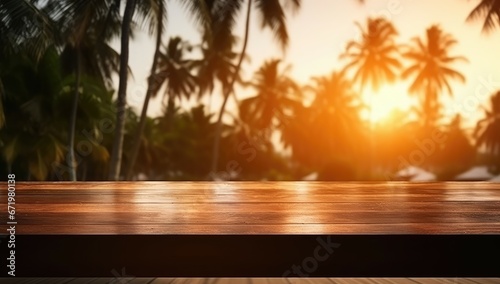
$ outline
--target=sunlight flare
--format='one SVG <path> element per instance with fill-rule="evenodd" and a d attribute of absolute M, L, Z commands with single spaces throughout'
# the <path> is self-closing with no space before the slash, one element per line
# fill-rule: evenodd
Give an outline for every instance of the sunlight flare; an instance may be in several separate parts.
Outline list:
<path fill-rule="evenodd" d="M 407 95 L 406 87 L 402 84 L 391 86 L 384 86 L 377 92 L 367 89 L 362 96 L 362 100 L 366 107 L 362 112 L 362 118 L 373 124 L 389 120 L 393 113 L 398 110 L 406 112 L 410 115 L 410 108 L 415 104 L 414 99 Z"/>

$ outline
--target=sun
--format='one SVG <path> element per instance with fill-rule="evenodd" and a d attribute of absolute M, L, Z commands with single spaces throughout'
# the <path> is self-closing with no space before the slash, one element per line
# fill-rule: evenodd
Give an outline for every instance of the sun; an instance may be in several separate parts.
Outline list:
<path fill-rule="evenodd" d="M 367 120 L 373 124 L 381 122 L 389 118 L 393 111 L 398 110 L 409 110 L 414 103 L 412 99 L 407 94 L 405 86 L 397 85 L 393 86 L 386 86 L 377 91 L 366 89 L 361 97 L 363 102 L 367 107 L 367 109 L 363 110 L 361 114 L 363 119 Z"/>

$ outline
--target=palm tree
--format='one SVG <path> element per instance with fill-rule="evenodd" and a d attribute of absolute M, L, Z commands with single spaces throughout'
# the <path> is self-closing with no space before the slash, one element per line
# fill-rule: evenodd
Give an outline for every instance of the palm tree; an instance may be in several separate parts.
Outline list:
<path fill-rule="evenodd" d="M 313 117 L 316 122 L 315 129 L 319 132 L 322 127 L 328 127 L 329 136 L 330 144 L 336 146 L 327 152 L 334 153 L 348 152 L 353 153 L 358 149 L 360 141 L 363 141 L 364 125 L 360 118 L 360 113 L 366 106 L 362 103 L 358 93 L 353 90 L 352 84 L 346 77 L 345 73 L 341 72 L 334 72 L 329 76 L 312 78 L 315 84 L 312 90 L 315 94 L 315 98 L 310 108 L 315 110 Z"/>
<path fill-rule="evenodd" d="M 413 46 L 408 46 L 403 53 L 404 57 L 412 63 L 408 66 L 402 74 L 403 80 L 410 77 L 414 78 L 409 90 L 411 94 L 421 95 L 421 102 L 424 104 L 423 109 L 434 109 L 439 105 L 438 94 L 445 89 L 452 96 L 452 91 L 449 80 L 454 79 L 465 83 L 465 77 L 457 71 L 451 68 L 452 64 L 458 61 L 468 61 L 464 56 L 451 56 L 449 51 L 457 42 L 451 35 L 443 32 L 439 26 L 434 25 L 427 29 L 426 38 L 425 42 L 419 38 L 413 38 Z M 430 120 L 432 114 L 428 113 L 424 119 L 427 126 L 433 124 L 435 121 Z"/>
<path fill-rule="evenodd" d="M 43 55 L 47 47 L 54 43 L 54 28 L 46 14 L 41 10 L 31 0 L 6 0 L 0 2 L 0 66 L 12 56 L 15 54 L 26 54 L 37 60 Z M 3 106 L 3 102 L 4 92 L 3 83 L 0 79 L 0 127 L 2 127 L 5 117 Z"/>
<path fill-rule="evenodd" d="M 369 18 L 367 21 L 366 29 L 362 27 L 360 23 L 356 23 L 360 30 L 362 36 L 360 41 L 350 41 L 347 45 L 345 53 L 341 55 L 341 58 L 348 58 L 350 62 L 344 68 L 345 72 L 355 68 L 355 73 L 353 79 L 354 82 L 359 82 L 361 90 L 370 85 L 376 92 L 383 82 L 393 83 L 397 77 L 396 74 L 401 66 L 398 56 L 398 46 L 394 39 L 399 34 L 392 23 L 383 18 Z"/>
<path fill-rule="evenodd" d="M 120 2 L 116 0 L 93 1 L 71 0 L 60 1 L 52 0 L 45 8 L 55 21 L 57 26 L 61 26 L 60 44 L 63 48 L 61 55 L 63 63 L 63 71 L 75 74 L 75 77 L 85 75 L 90 76 L 99 81 L 101 85 L 111 88 L 113 87 L 113 75 L 118 73 L 120 55 L 108 44 L 119 35 L 121 24 L 121 17 L 119 13 L 120 6 Z"/>
<path fill-rule="evenodd" d="M 394 82 L 397 77 L 397 73 L 402 66 L 399 60 L 399 47 L 394 40 L 398 33 L 392 23 L 383 18 L 367 18 L 366 30 L 360 23 L 356 23 L 360 30 L 362 36 L 359 42 L 355 41 L 351 41 L 347 45 L 345 53 L 341 55 L 341 58 L 348 58 L 350 62 L 345 67 L 343 72 L 348 72 L 355 67 L 355 73 L 353 79 L 354 83 L 359 83 L 360 91 L 362 91 L 367 87 L 371 87 L 374 91 L 378 91 L 382 83 L 386 82 L 390 83 Z M 373 132 L 370 143 L 373 148 L 374 141 Z M 373 152 L 371 152 L 371 162 L 373 159 Z"/>
<path fill-rule="evenodd" d="M 500 0 L 481 0 L 479 4 L 471 11 L 466 20 L 467 21 L 474 21 L 480 19 L 484 19 L 483 28 L 482 26 L 482 31 L 486 33 L 492 31 L 496 26 L 500 26 Z"/>
<path fill-rule="evenodd" d="M 71 109 L 67 107 L 71 102 L 75 77 L 64 73 L 61 67 L 61 57 L 55 47 L 49 47 L 38 61 L 25 54 L 19 54 L 5 62 L 6 72 L 0 76 L 5 82 L 6 123 L 0 134 L 0 147 L 6 159 L 7 170 L 12 169 L 21 173 L 28 173 L 31 179 L 45 180 L 68 179 L 71 170 L 66 164 L 65 158 L 69 152 L 67 145 L 69 134 L 69 122 L 67 118 L 71 115 Z M 77 128 L 87 130 L 76 135 L 75 140 L 77 145 L 86 145 L 85 153 L 79 152 L 78 161 L 82 164 L 88 164 L 98 160 L 104 163 L 107 158 L 107 150 L 100 141 L 103 133 L 99 131 L 102 120 L 109 117 L 113 113 L 112 106 L 112 93 L 102 86 L 98 80 L 83 75 L 80 86 L 81 90 Z M 29 178 L 20 174 L 21 179 Z"/>
<path fill-rule="evenodd" d="M 344 72 L 334 72 L 328 76 L 313 78 L 313 84 L 307 88 L 314 94 L 314 99 L 311 105 L 303 110 L 299 110 L 292 120 L 284 126 L 282 141 L 286 147 L 291 147 L 293 158 L 301 164 L 316 169 L 322 169 L 327 163 L 339 159 L 346 159 L 353 160 L 358 155 L 362 156 L 364 152 L 359 146 L 365 139 L 365 128 L 360 116 L 361 110 L 365 107 L 361 102 L 359 95 L 354 90 L 351 81 L 347 79 Z"/>
<path fill-rule="evenodd" d="M 281 125 L 285 124 L 288 116 L 295 110 L 302 107 L 301 96 L 301 91 L 299 87 L 285 72 L 289 70 L 287 67 L 282 74 L 279 70 L 279 66 L 280 60 L 275 59 L 265 62 L 263 65 L 256 73 L 253 80 L 245 85 L 252 87 L 256 92 L 255 96 L 242 100 L 240 106 L 240 115 L 243 121 L 247 123 L 251 128 L 261 130 L 265 128 L 272 128 L 275 124 L 272 120 L 278 119 L 277 123 Z"/>
<path fill-rule="evenodd" d="M 54 48 L 48 48 L 37 62 L 28 56 L 20 54 L 9 61 L 9 72 L 2 76 L 5 83 L 5 92 L 6 118 L 5 125 L 0 134 L 1 148 L 9 173 L 16 165 L 19 170 L 21 179 L 28 179 L 45 180 L 51 170 L 51 164 L 63 160 L 65 149 L 63 142 L 66 124 L 62 117 L 66 85 L 61 75 L 59 56 Z"/>
<path fill-rule="evenodd" d="M 286 19 L 284 7 L 288 5 L 291 9 L 296 11 L 301 6 L 301 0 L 289 0 L 285 1 L 275 0 L 248 0 L 245 24 L 245 30 L 242 50 L 234 74 L 233 74 L 228 87 L 224 92 L 223 97 L 223 102 L 220 109 L 217 120 L 217 127 L 215 137 L 214 136 L 213 153 L 211 168 L 212 172 L 216 172 L 218 163 L 220 138 L 222 130 L 222 120 L 229 95 L 233 92 L 234 85 L 239 75 L 242 63 L 245 57 L 247 45 L 249 37 L 250 18 L 253 4 L 255 3 L 255 7 L 260 14 L 262 20 L 261 24 L 262 28 L 270 28 L 274 33 L 282 48 L 285 49 L 289 41 L 289 37 L 286 25 Z M 244 6 L 242 5 L 237 5 L 232 1 L 226 1 L 229 3 L 223 6 L 221 11 L 239 10 Z M 239 0 L 236 2 L 242 2 L 245 0 Z M 236 13 L 231 13 L 232 15 L 236 15 Z"/>
<path fill-rule="evenodd" d="M 11 54 L 23 50 L 27 52 L 31 56 L 38 59 L 43 55 L 46 48 L 54 43 L 55 35 L 55 29 L 49 18 L 36 4 L 42 1 L 26 0 L 3 0 L 0 4 L 0 54 Z"/>
<path fill-rule="evenodd" d="M 191 72 L 194 66 L 194 62 L 188 59 L 185 59 L 185 51 L 189 52 L 192 48 L 190 44 L 179 37 L 171 38 L 164 52 L 159 56 L 158 73 L 154 75 L 155 77 L 155 81 L 159 82 L 159 89 L 163 84 L 167 84 L 165 93 L 166 97 L 167 109 L 166 114 L 168 119 L 168 123 L 171 124 L 175 110 L 175 99 L 190 98 L 191 94 L 195 91 L 198 85 L 198 78 L 194 76 Z"/>
<path fill-rule="evenodd" d="M 219 82 L 223 93 L 229 88 L 230 80 L 236 69 L 234 62 L 239 54 L 233 50 L 237 42 L 237 38 L 233 35 L 232 30 L 234 15 L 230 12 L 236 12 L 232 9 L 226 9 L 224 14 L 218 10 L 218 5 L 223 2 L 209 1 L 207 7 L 210 11 L 211 21 L 203 35 L 202 39 L 202 43 L 200 47 L 203 55 L 201 59 L 193 62 L 197 71 L 197 76 L 199 80 L 199 90 L 198 99 L 201 99 L 206 92 L 209 97 L 208 109 L 210 110 L 211 97 L 215 87 L 215 82 Z M 235 1 L 236 6 L 242 3 Z"/>
<path fill-rule="evenodd" d="M 202 59 L 194 61 L 194 67 L 198 70 L 197 73 L 199 84 L 198 100 L 202 99 L 204 94 L 208 94 L 207 110 L 210 112 L 211 108 L 212 97 L 215 87 L 216 82 L 219 82 L 221 89 L 226 90 L 229 85 L 229 81 L 236 67 L 234 63 L 235 58 L 239 55 L 233 51 L 233 44 L 232 43 L 225 45 L 223 40 L 219 41 L 215 40 L 212 42 L 203 44 L 201 48 L 203 55 Z"/>
<path fill-rule="evenodd" d="M 132 148 L 131 162 L 129 160 L 129 166 L 126 175 L 126 179 L 130 179 L 132 169 L 136 159 L 139 146 L 145 127 L 149 102 L 152 97 L 155 97 L 159 89 L 159 85 L 160 83 L 154 80 L 153 75 L 157 72 L 160 50 L 167 20 L 166 4 L 165 0 L 152 0 L 148 1 L 142 1 L 139 5 L 139 10 L 142 11 L 142 18 L 149 19 L 150 25 L 150 33 L 155 34 L 156 35 L 155 50 L 149 78 L 148 79 L 148 86 L 141 113 L 139 125 L 136 131 Z"/>
<path fill-rule="evenodd" d="M 158 82 L 154 82 L 152 75 L 156 73 L 159 59 L 162 38 L 165 28 L 167 14 L 166 9 L 167 5 L 165 0 L 149 0 L 145 1 L 127 0 L 125 11 L 123 24 L 122 29 L 122 48 L 121 57 L 125 62 L 125 56 L 128 63 L 128 36 L 125 40 L 124 35 L 125 28 L 130 33 L 130 24 L 137 4 L 137 9 L 140 14 L 140 18 L 149 23 L 150 33 L 156 34 L 156 43 L 154 56 L 151 70 L 151 74 L 148 81 L 148 89 L 141 114 L 140 125 L 135 137 L 136 144 L 134 145 L 134 149 L 138 149 L 141 135 L 144 130 L 144 125 L 148 106 L 154 90 L 158 91 Z M 118 179 L 120 175 L 121 159 L 123 145 L 124 119 L 125 117 L 123 113 L 126 103 L 126 81 L 125 71 L 123 71 L 123 77 L 120 73 L 120 86 L 118 94 L 118 101 L 117 128 L 113 151 L 111 166 L 109 175 L 110 179 Z M 195 19 L 204 26 L 209 22 L 208 12 L 207 12 L 205 0 L 179 0 L 190 12 Z M 126 47 L 126 57 L 124 54 L 124 47 Z M 127 45 L 124 45 L 126 39 Z M 130 17 L 129 23 L 125 22 L 129 20 Z"/>
<path fill-rule="evenodd" d="M 485 117 L 478 122 L 475 129 L 474 134 L 476 138 L 476 148 L 484 147 L 486 151 L 490 156 L 490 166 L 492 171 L 498 173 L 500 170 L 500 123 L 500 90 L 491 96 L 490 100 L 491 110 L 485 110 Z"/>
<path fill-rule="evenodd" d="M 192 92 L 194 92 L 197 86 L 197 79 L 191 73 L 192 63 L 184 58 L 185 51 L 189 51 L 191 49 L 190 45 L 179 37 L 170 38 L 169 44 L 165 47 L 165 52 L 160 54 L 158 57 L 157 69 L 156 73 L 152 75 L 151 81 L 155 82 L 154 89 L 152 84 L 151 94 L 157 94 L 163 85 L 166 84 L 166 89 L 165 93 L 168 105 L 166 114 L 170 123 L 172 122 L 175 108 L 175 99 L 183 97 L 189 98 Z M 131 157 L 128 166 L 126 174 L 127 179 L 132 178 L 134 164 L 137 157 L 138 151 L 137 145 L 141 145 L 141 141 L 138 142 L 134 140 Z M 141 127 L 145 126 L 141 116 L 137 132 L 141 132 Z M 141 136 L 136 135 L 134 139 Z"/>
<path fill-rule="evenodd" d="M 75 181 L 77 166 L 75 159 L 74 149 L 78 104 L 81 89 L 80 87 L 82 75 L 92 75 L 104 85 L 112 86 L 112 75 L 119 70 L 119 55 L 108 43 L 118 34 L 120 25 L 119 2 L 112 0 L 103 1 L 99 0 L 84 1 L 78 0 L 71 0 L 61 1 L 49 1 L 45 7 L 45 9 L 59 27 L 63 27 L 61 33 L 64 46 L 62 54 L 64 68 L 66 72 L 73 73 L 76 79 L 74 89 L 68 144 L 68 164 L 70 168 L 70 180 Z"/>
<path fill-rule="evenodd" d="M 121 30 L 121 47 L 120 60 L 119 83 L 117 106 L 117 110 L 115 134 L 112 149 L 109 174 L 108 175 L 108 180 L 119 180 L 122 157 L 123 145 L 123 141 L 125 126 L 126 99 L 128 74 L 129 46 L 130 34 L 132 18 L 136 8 L 137 0 L 127 0 L 125 8 Z"/>

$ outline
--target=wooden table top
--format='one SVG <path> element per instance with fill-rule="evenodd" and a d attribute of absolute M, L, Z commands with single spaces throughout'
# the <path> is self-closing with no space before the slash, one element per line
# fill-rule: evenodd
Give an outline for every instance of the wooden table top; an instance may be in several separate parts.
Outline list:
<path fill-rule="evenodd" d="M 419 183 L 395 182 L 373 183 L 342 182 L 131 182 L 17 182 L 16 187 L 16 234 L 500 234 L 500 183 L 474 182 Z M 7 202 L 5 183 L 0 189 L 3 205 Z M 0 214 L 0 220 L 7 220 L 7 212 L 5 204 Z"/>

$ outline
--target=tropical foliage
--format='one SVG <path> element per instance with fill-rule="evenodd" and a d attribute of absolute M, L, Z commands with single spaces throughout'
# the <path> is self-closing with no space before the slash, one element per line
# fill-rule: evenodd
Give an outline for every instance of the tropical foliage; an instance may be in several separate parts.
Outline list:
<path fill-rule="evenodd" d="M 426 125 L 432 125 L 440 117 L 439 96 L 442 91 L 446 90 L 450 96 L 453 92 L 450 84 L 450 79 L 455 79 L 461 82 L 465 82 L 465 77 L 459 72 L 451 67 L 456 61 L 468 61 L 464 56 L 454 56 L 450 55 L 450 48 L 458 43 L 451 35 L 446 33 L 438 26 L 434 25 L 427 29 L 425 40 L 418 38 L 413 39 L 412 45 L 408 46 L 402 55 L 409 60 L 410 64 L 402 74 L 403 79 L 413 78 L 412 83 L 409 89 L 410 94 L 419 95 L 422 108 L 423 119 Z"/>
<path fill-rule="evenodd" d="M 383 18 L 368 18 L 366 28 L 362 27 L 360 23 L 356 23 L 361 32 L 361 39 L 358 41 L 351 41 L 347 44 L 346 51 L 341 57 L 348 58 L 350 62 L 345 66 L 345 70 L 356 69 L 353 79 L 354 82 L 359 82 L 362 88 L 371 87 L 377 91 L 383 83 L 387 82 L 391 83 L 396 81 L 398 69 L 402 67 L 398 57 L 398 46 L 395 41 L 395 37 L 399 34 L 392 23 Z"/>
<path fill-rule="evenodd" d="M 329 72 L 299 83 L 284 53 L 292 39 L 287 27 L 290 15 L 300 10 L 303 0 L 178 0 L 199 31 L 199 40 L 186 41 L 183 35 L 166 37 L 170 2 L 162 0 L 2 0 L 0 6 L 0 173 L 15 173 L 20 180 L 254 180 L 296 180 L 315 172 L 321 180 L 388 179 L 403 168 L 412 165 L 431 171 L 441 180 L 450 180 L 482 159 L 493 173 L 500 173 L 500 91 L 491 94 L 490 104 L 474 130 L 469 132 L 460 117 L 444 117 L 442 96 L 453 93 L 452 83 L 466 81 L 459 64 L 468 60 L 452 52 L 459 42 L 438 25 L 427 27 L 424 37 L 416 37 L 407 42 L 402 41 L 395 25 L 386 18 L 368 18 L 364 23 L 355 23 L 361 36 L 348 42 L 337 63 Z M 145 101 L 138 113 L 127 103 L 128 81 L 134 73 L 129 64 L 130 44 L 139 33 L 150 36 L 154 43 L 148 77 Z M 372 108 L 362 97 L 370 92 L 381 94 L 386 84 L 409 83 L 408 91 L 398 95 L 418 98 L 411 112 L 395 111 L 386 119 L 374 123 L 363 115 Z M 254 13 L 262 29 L 270 30 L 284 55 L 262 61 L 253 72 L 243 72 L 252 56 L 247 52 Z M 499 25 L 500 1 L 479 1 L 467 21 L 484 20 L 483 31 L 490 32 Z M 149 105 L 160 96 L 164 107 L 160 116 L 148 116 Z M 229 98 L 236 102 L 237 108 L 226 110 Z M 120 51 L 112 47 L 115 41 L 120 41 Z M 222 103 L 213 108 L 211 102 Z"/>
<path fill-rule="evenodd" d="M 477 5 L 470 13 L 467 18 L 467 21 L 475 21 L 479 19 L 483 19 L 483 29 L 482 27 L 483 32 L 490 32 L 496 27 L 500 25 L 500 0 L 481 0 Z"/>
<path fill-rule="evenodd" d="M 485 111 L 484 118 L 477 122 L 477 126 L 474 133 L 477 138 L 477 147 L 479 148 L 484 147 L 484 149 L 490 156 L 488 163 L 492 172 L 499 173 L 500 171 L 500 98 L 500 90 L 491 96 L 490 101 L 490 109 Z"/>

